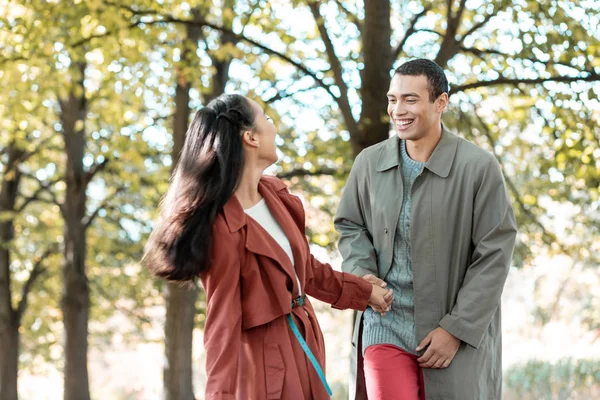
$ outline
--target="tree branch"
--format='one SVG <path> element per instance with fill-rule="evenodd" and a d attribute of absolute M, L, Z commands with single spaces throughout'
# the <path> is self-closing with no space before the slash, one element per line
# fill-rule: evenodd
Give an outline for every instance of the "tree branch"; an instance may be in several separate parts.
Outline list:
<path fill-rule="evenodd" d="M 317 26 L 322 40 L 325 46 L 328 59 L 331 69 L 333 73 L 336 86 L 338 86 L 340 93 L 339 97 L 333 96 L 333 98 L 339 106 L 349 131 L 354 133 L 357 129 L 355 121 L 348 98 L 348 87 L 343 78 L 343 75 L 341 63 L 335 52 L 334 46 L 327 30 L 325 26 L 324 19 L 320 13 L 318 1 L 310 1 L 308 4 Z"/>
<path fill-rule="evenodd" d="M 15 62 L 24 61 L 28 61 L 29 59 L 28 57 L 22 56 L 17 56 L 19 57 L 8 58 L 4 58 L 0 59 L 0 67 L 2 67 L 7 64 Z"/>
<path fill-rule="evenodd" d="M 266 103 L 272 103 L 294 95 L 302 92 L 306 92 L 314 89 L 315 87 L 316 86 L 311 86 L 293 91 L 289 91 L 289 90 L 293 84 L 288 87 L 288 88 L 281 90 L 279 90 L 276 94 L 269 98 L 262 100 Z"/>
<path fill-rule="evenodd" d="M 453 18 L 457 23 L 457 29 L 460 22 L 460 21 L 464 12 L 466 8 L 466 1 L 468 0 L 461 0 L 459 6 L 459 8 L 457 12 Z"/>
<path fill-rule="evenodd" d="M 336 175 L 345 173 L 344 170 L 337 169 L 324 167 L 319 169 L 314 170 L 300 169 L 296 169 L 286 172 L 276 174 L 277 177 L 281 179 L 289 179 L 293 177 L 304 176 L 313 176 L 332 175 Z"/>
<path fill-rule="evenodd" d="M 135 9 L 131 6 L 113 2 L 114 1 L 108 0 L 104 0 L 105 4 L 123 9 L 124 10 L 128 11 L 134 15 L 144 16 L 149 15 L 158 15 L 159 13 L 158 11 L 154 10 L 147 10 Z"/>
<path fill-rule="evenodd" d="M 179 23 L 189 25 L 199 25 L 208 27 L 222 32 L 231 34 L 233 38 L 247 43 L 256 47 L 273 56 L 280 58 L 312 78 L 319 86 L 327 91 L 331 95 L 333 99 L 337 100 L 338 98 L 332 91 L 330 86 L 326 84 L 323 80 L 317 77 L 316 73 L 310 70 L 303 64 L 292 59 L 284 54 L 274 50 L 258 42 L 243 35 L 237 34 L 230 29 L 223 27 L 204 21 L 201 24 L 195 21 L 178 19 L 176 18 L 163 16 L 163 19 L 149 22 L 144 22 L 145 25 L 150 25 L 168 22 L 173 23 Z"/>
<path fill-rule="evenodd" d="M 107 294 L 101 286 L 94 280 L 90 280 L 90 285 L 94 288 L 106 299 L 113 303 L 114 308 L 126 315 L 133 317 L 143 323 L 152 323 L 149 317 L 144 315 L 140 314 L 136 311 L 137 309 L 132 310 L 121 307 L 116 302 L 112 302 L 111 296 Z"/>
<path fill-rule="evenodd" d="M 460 43 L 457 37 L 457 32 L 460 26 L 462 15 L 466 7 L 466 0 L 461 0 L 459 7 L 456 13 L 453 13 L 452 6 L 453 1 L 449 0 L 447 4 L 448 8 L 447 23 L 446 31 L 444 35 L 437 54 L 433 60 L 443 68 L 447 66 L 448 61 L 452 59 L 458 52 Z"/>
<path fill-rule="evenodd" d="M 21 164 L 28 160 L 31 157 L 39 152 L 45 144 L 52 140 L 53 136 L 48 136 L 39 142 L 35 149 L 31 151 L 26 151 L 22 152 L 20 156 L 15 160 L 15 164 Z"/>
<path fill-rule="evenodd" d="M 423 32 L 436 34 L 437 36 L 442 37 L 443 35 L 443 33 L 441 33 L 435 30 L 431 29 L 427 29 L 423 28 L 425 29 L 416 29 L 415 32 Z"/>
<path fill-rule="evenodd" d="M 101 171 L 105 169 L 107 164 L 108 164 L 108 158 L 104 158 L 99 164 L 95 164 L 85 175 L 84 180 L 84 186 L 87 186 L 91 181 L 96 174 Z"/>
<path fill-rule="evenodd" d="M 93 213 L 86 217 L 84 219 L 82 222 L 84 226 L 84 230 L 88 228 L 93 222 L 98 215 L 99 211 L 108 207 L 109 202 L 117 196 L 117 195 L 125 190 L 125 186 L 121 186 L 111 194 L 106 196 L 100 205 L 95 209 Z"/>
<path fill-rule="evenodd" d="M 543 241 L 547 244 L 551 244 L 553 243 L 558 245 L 564 254 L 569 254 L 568 250 L 564 246 L 563 244 L 559 242 L 555 234 L 549 231 L 532 211 L 523 203 L 521 194 L 513 181 L 509 177 L 505 176 L 506 182 L 510 190 L 513 194 L 520 208 L 535 225 L 540 229 L 542 233 L 542 237 L 547 238 Z"/>
<path fill-rule="evenodd" d="M 28 301 L 28 296 L 35 282 L 44 271 L 42 267 L 43 262 L 52 254 L 58 252 L 58 245 L 55 244 L 45 251 L 42 256 L 36 259 L 34 266 L 25 284 L 22 289 L 21 298 L 18 304 L 16 312 L 16 317 L 19 325 L 23 314 L 26 309 Z"/>
<path fill-rule="evenodd" d="M 486 25 L 493 17 L 497 15 L 501 8 L 497 8 L 499 9 L 493 9 L 495 10 L 491 13 L 485 16 L 484 20 L 481 21 L 475 24 L 463 35 L 462 36 L 460 41 L 463 42 L 464 39 L 472 34 L 479 29 Z"/>
<path fill-rule="evenodd" d="M 473 47 L 468 48 L 462 45 L 461 44 L 460 49 L 460 50 L 466 53 L 471 53 L 476 56 L 483 59 L 483 55 L 489 54 L 492 55 L 496 55 L 506 57 L 511 57 L 511 55 L 492 49 L 486 49 L 484 50 Z"/>
<path fill-rule="evenodd" d="M 103 33 L 97 34 L 93 34 L 88 37 L 80 39 L 67 46 L 67 48 L 74 49 L 82 46 L 92 41 L 92 40 L 107 37 L 117 32 L 116 30 L 108 30 Z M 141 21 L 137 21 L 128 25 L 127 29 L 132 29 L 139 26 L 139 25 L 145 23 Z"/>
<path fill-rule="evenodd" d="M 38 179 L 30 174 L 21 172 L 22 175 L 31 179 L 35 179 L 39 184 L 39 188 L 35 191 L 33 195 L 24 199 L 23 203 L 17 208 L 17 212 L 23 212 L 26 207 L 33 202 L 36 201 L 48 203 L 53 205 L 57 205 L 54 201 L 50 201 L 47 199 L 41 198 L 40 195 L 45 192 L 50 191 L 50 187 L 64 179 L 60 176 L 48 182 L 43 183 Z"/>
<path fill-rule="evenodd" d="M 319 2 L 311 1 L 309 5 L 311 11 L 326 49 L 328 60 L 334 75 L 334 79 L 336 84 L 340 90 L 341 94 L 341 97 L 346 97 L 348 89 L 342 75 L 342 69 L 340 61 L 335 52 L 334 46 L 327 30 L 325 26 L 324 19 L 320 13 L 319 8 Z"/>
<path fill-rule="evenodd" d="M 61 176 L 49 182 L 44 182 L 40 180 L 34 175 L 28 172 L 21 172 L 22 176 L 36 181 L 39 185 L 43 192 L 47 193 L 50 197 L 50 200 L 39 198 L 41 197 L 37 196 L 36 201 L 48 202 L 51 204 L 58 206 L 60 210 L 62 215 L 64 216 L 66 215 L 65 210 L 63 204 L 59 202 L 55 194 L 51 189 L 51 186 L 64 179 Z"/>
<path fill-rule="evenodd" d="M 158 11 L 154 10 L 148 10 L 136 9 L 131 6 L 116 3 L 112 1 L 108 0 L 104 2 L 110 6 L 117 7 L 121 9 L 130 12 L 134 16 L 144 17 L 145 16 L 156 16 L 161 14 Z M 76 41 L 70 45 L 66 46 L 68 48 L 74 48 L 79 47 L 86 44 L 95 39 L 107 37 L 117 32 L 114 30 L 108 30 L 103 33 L 99 34 L 94 34 Z M 145 23 L 140 20 L 131 23 L 126 29 L 131 29 L 139 26 L 139 25 Z"/>
<path fill-rule="evenodd" d="M 452 10 L 453 0 L 448 0 L 446 2 L 447 10 L 448 22 L 452 17 L 453 13 Z"/>
<path fill-rule="evenodd" d="M 215 30 L 230 34 L 233 38 L 258 48 L 262 50 L 267 54 L 280 58 L 312 78 L 322 88 L 337 102 L 338 98 L 332 91 L 330 85 L 327 84 L 312 71 L 300 62 L 294 60 L 288 56 L 272 49 L 242 34 L 237 34 L 230 29 L 205 21 L 196 21 L 177 18 L 167 14 L 161 14 L 155 11 L 135 10 L 129 6 L 117 5 L 131 12 L 136 16 L 155 16 L 160 19 L 149 21 L 135 21 L 128 25 L 127 29 L 140 28 L 140 25 L 148 26 L 165 23 L 175 23 L 200 27 L 200 28 L 205 26 Z M 73 48 L 79 47 L 95 39 L 106 37 L 112 35 L 116 31 L 106 31 L 105 33 L 92 35 L 74 42 L 66 47 Z M 0 60 L 0 66 L 5 62 L 10 60 Z M 26 58 L 21 59 L 26 60 Z"/>
<path fill-rule="evenodd" d="M 242 26 L 241 35 L 245 35 L 245 30 L 250 21 L 252 16 L 260 4 L 260 0 L 254 3 L 250 8 L 249 12 L 244 15 L 246 17 L 244 22 L 244 17 L 240 17 L 241 22 Z"/>
<path fill-rule="evenodd" d="M 554 300 L 549 312 L 547 321 L 551 321 L 557 313 L 559 309 L 560 302 L 564 294 L 566 289 L 573 279 L 573 271 L 579 262 L 579 252 L 577 252 L 574 258 L 572 258 L 570 267 L 568 272 L 563 280 L 560 285 L 555 295 Z"/>
<path fill-rule="evenodd" d="M 530 55 L 510 54 L 504 53 L 498 50 L 490 49 L 481 49 L 473 47 L 468 48 L 462 45 L 461 44 L 460 49 L 463 53 L 470 53 L 484 60 L 484 55 L 494 55 L 503 57 L 532 62 L 542 64 L 547 67 L 550 66 L 558 65 L 572 69 L 579 72 L 576 67 L 570 64 L 562 62 L 555 62 L 550 60 L 546 61 L 543 61 L 537 58 L 534 58 Z"/>
<path fill-rule="evenodd" d="M 420 18 L 422 18 L 430 9 L 430 7 L 425 7 L 422 11 L 414 16 L 411 21 L 409 27 L 406 32 L 404 36 L 396 48 L 393 52 L 393 56 L 394 60 L 397 59 L 402 52 L 405 45 L 407 41 L 412 35 L 418 31 L 426 31 L 424 30 L 416 30 L 415 27 Z M 432 31 L 436 33 L 438 32 Z"/>
<path fill-rule="evenodd" d="M 550 82 L 558 82 L 567 83 L 584 81 L 589 82 L 593 82 L 600 81 L 600 75 L 593 72 L 591 72 L 586 76 L 577 77 L 561 76 L 555 76 L 548 78 L 525 79 L 501 77 L 497 79 L 488 81 L 480 81 L 456 86 L 451 92 L 451 94 L 484 87 L 503 85 L 512 85 L 516 86 L 520 84 L 540 84 Z"/>
<path fill-rule="evenodd" d="M 237 34 L 230 29 L 209 22 L 204 20 L 200 21 L 189 20 L 177 18 L 170 15 L 160 14 L 154 12 L 153 14 L 161 19 L 150 21 L 140 21 L 132 23 L 129 27 L 132 28 L 141 25 L 153 25 L 163 23 L 175 23 L 200 27 L 205 26 L 228 34 L 239 41 L 242 41 L 259 48 L 268 54 L 278 57 L 292 65 L 312 78 L 335 99 L 336 97 L 331 91 L 330 87 L 321 79 L 316 76 L 316 74 L 301 63 L 296 61 L 285 55 L 251 39 L 242 34 Z M 129 10 L 139 15 L 140 12 Z"/>
<path fill-rule="evenodd" d="M 520 192 L 513 181 L 505 174 L 504 178 L 519 207 L 527 216 L 542 232 L 542 237 L 545 237 L 546 244 L 557 244 L 564 254 L 569 254 L 568 250 L 558 239 L 555 234 L 545 227 L 545 226 L 533 212 L 524 204 Z M 477 111 L 477 108 L 473 103 L 474 113 L 478 121 L 484 135 L 487 139 L 490 145 L 493 150 L 493 154 L 501 165 L 504 163 L 501 157 L 496 154 L 495 147 L 496 143 L 487 125 L 483 120 Z"/>
<path fill-rule="evenodd" d="M 16 212 L 19 213 L 23 212 L 26 207 L 33 202 L 36 201 L 40 200 L 40 194 L 46 190 L 40 186 L 33 195 L 29 197 L 25 198 L 25 199 L 21 205 L 17 207 Z"/>
<path fill-rule="evenodd" d="M 334 0 L 334 1 L 338 7 L 350 20 L 353 24 L 355 24 L 359 31 L 360 32 L 362 33 L 363 29 L 363 25 L 359 18 L 347 8 L 343 5 L 342 1 L 338 0 Z"/>

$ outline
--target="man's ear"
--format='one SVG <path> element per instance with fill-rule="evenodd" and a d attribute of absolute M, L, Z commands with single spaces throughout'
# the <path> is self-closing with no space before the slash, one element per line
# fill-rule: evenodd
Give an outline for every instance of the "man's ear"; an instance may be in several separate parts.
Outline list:
<path fill-rule="evenodd" d="M 256 148 L 260 147 L 260 145 L 257 136 L 255 132 L 251 130 L 244 130 L 246 131 L 242 131 L 241 136 L 242 134 L 242 142 L 247 145 L 251 147 L 256 147 Z"/>
<path fill-rule="evenodd" d="M 441 113 L 444 111 L 447 106 L 449 100 L 448 95 L 448 93 L 442 93 L 436 100 L 436 110 Z"/>

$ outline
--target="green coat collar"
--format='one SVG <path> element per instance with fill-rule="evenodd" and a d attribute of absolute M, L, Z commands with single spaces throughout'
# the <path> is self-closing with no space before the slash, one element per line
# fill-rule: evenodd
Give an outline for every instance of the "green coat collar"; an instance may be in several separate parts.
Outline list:
<path fill-rule="evenodd" d="M 434 150 L 430 158 L 425 165 L 426 168 L 440 177 L 445 178 L 449 175 L 455 156 L 458 144 L 458 137 L 447 129 L 442 124 L 442 137 Z M 399 139 L 396 134 L 388 139 L 386 143 L 382 147 L 377 164 L 377 171 L 382 172 L 400 165 Z"/>

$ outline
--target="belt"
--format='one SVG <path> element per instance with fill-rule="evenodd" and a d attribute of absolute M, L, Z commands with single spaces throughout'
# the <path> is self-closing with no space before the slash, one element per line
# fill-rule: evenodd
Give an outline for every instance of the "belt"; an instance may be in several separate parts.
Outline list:
<path fill-rule="evenodd" d="M 304 306 L 306 298 L 306 295 L 302 295 L 294 299 L 292 299 L 292 303 L 291 304 L 292 308 L 295 308 L 300 306 Z"/>
<path fill-rule="evenodd" d="M 330 397 L 333 395 L 332 391 L 326 380 L 325 375 L 318 362 L 302 336 L 295 323 L 291 314 L 287 314 L 287 318 L 290 326 L 294 335 L 298 341 L 306 355 L 315 369 L 325 388 Z M 305 302 L 306 296 L 302 294 L 302 296 L 292 300 L 292 308 L 303 306 Z"/>

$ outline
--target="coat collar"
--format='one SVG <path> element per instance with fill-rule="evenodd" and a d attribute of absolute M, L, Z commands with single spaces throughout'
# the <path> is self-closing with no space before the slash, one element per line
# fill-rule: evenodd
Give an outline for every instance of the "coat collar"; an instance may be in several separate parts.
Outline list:
<path fill-rule="evenodd" d="M 234 193 L 223 208 L 223 213 L 228 227 L 231 233 L 238 231 L 247 224 L 247 217 L 242 207 Z M 259 192 L 264 196 L 264 192 L 271 191 L 277 192 L 286 188 L 286 184 L 277 179 L 272 179 L 261 177 L 259 184 Z"/>
<path fill-rule="evenodd" d="M 442 125 L 442 136 L 434 151 L 427 162 L 425 166 L 428 170 L 445 179 L 449 174 L 454 161 L 459 142 L 459 138 L 454 134 L 448 130 Z"/>
<path fill-rule="evenodd" d="M 246 215 L 237 197 L 233 195 L 223 208 L 223 212 L 227 226 L 232 233 L 246 227 L 244 246 L 247 250 L 255 254 L 268 257 L 275 261 L 285 272 L 289 277 L 292 283 L 292 294 L 297 295 L 299 290 L 295 276 L 297 274 L 302 286 L 306 279 L 306 271 L 303 267 L 307 261 L 307 255 L 304 250 L 304 241 L 303 226 L 298 226 L 299 220 L 303 223 L 302 206 L 299 200 L 293 201 L 292 196 L 288 195 L 285 183 L 276 178 L 270 177 L 262 177 L 259 183 L 258 189 L 273 216 L 280 225 L 289 241 L 294 258 L 294 266 L 282 247 L 255 221 L 250 222 L 251 218 Z"/>
<path fill-rule="evenodd" d="M 397 135 L 395 134 L 388 139 L 387 139 L 382 148 L 380 154 L 376 168 L 378 172 L 382 172 L 400 165 L 400 154 L 399 149 L 400 141 Z"/>
<path fill-rule="evenodd" d="M 425 165 L 426 168 L 440 177 L 445 178 L 449 175 L 456 153 L 459 141 L 457 136 L 448 130 L 442 124 L 442 135 L 440 140 L 429 159 Z M 388 139 L 382 148 L 380 154 L 376 168 L 378 172 L 382 172 L 400 165 L 400 155 L 399 148 L 400 142 L 398 136 L 394 135 Z"/>

